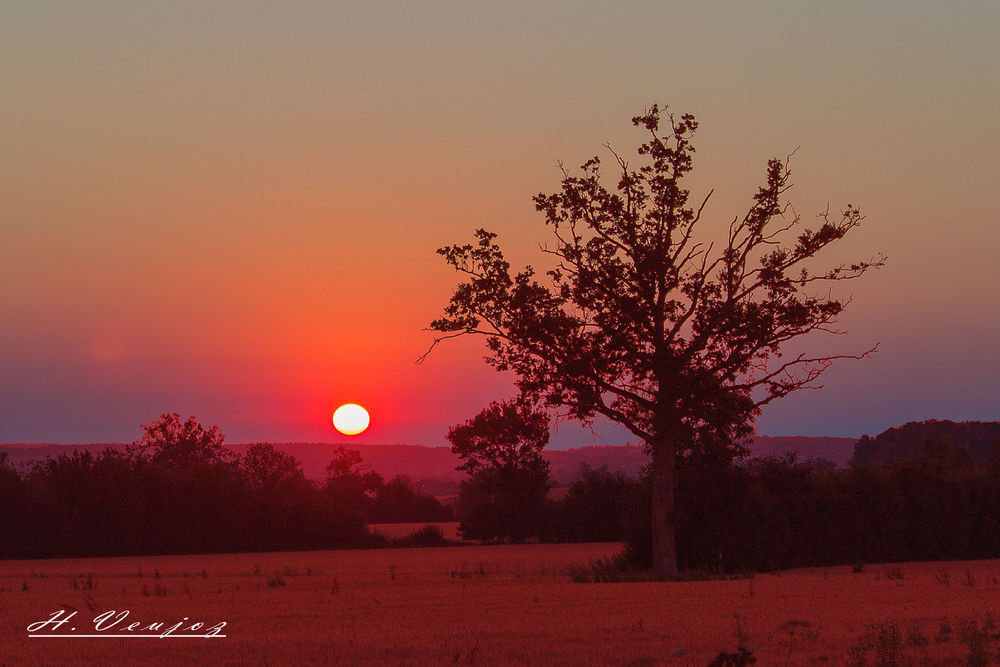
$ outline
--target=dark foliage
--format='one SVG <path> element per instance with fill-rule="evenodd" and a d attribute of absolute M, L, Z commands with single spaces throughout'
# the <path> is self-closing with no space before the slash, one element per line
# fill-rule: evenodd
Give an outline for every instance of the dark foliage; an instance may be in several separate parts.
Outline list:
<path fill-rule="evenodd" d="M 732 652 L 720 652 L 708 667 L 744 667 L 748 665 L 756 664 L 757 660 L 753 653 L 752 649 L 745 647 L 738 647 L 736 651 Z"/>
<path fill-rule="evenodd" d="M 545 499 L 549 484 L 548 465 L 541 453 L 549 438 L 549 417 L 542 411 L 535 410 L 529 402 L 521 398 L 500 403 L 494 402 L 467 422 L 450 428 L 447 437 L 462 462 L 458 469 L 470 472 L 470 478 L 461 483 L 457 507 L 461 533 L 465 538 L 489 541 L 520 542 L 532 537 L 538 537 L 542 530 Z"/>
<path fill-rule="evenodd" d="M 382 478 L 363 461 L 360 452 L 340 446 L 336 448 L 332 459 L 327 468 L 327 477 L 324 489 L 331 503 L 342 511 L 353 515 L 361 520 L 365 519 L 367 507 L 372 497 L 383 482 Z"/>
<path fill-rule="evenodd" d="M 69 557 L 318 549 L 380 545 L 364 526 L 370 511 L 421 522 L 451 518 L 435 499 L 420 495 L 401 479 L 384 486 L 376 474 L 357 471 L 361 461 L 356 452 L 337 451 L 331 464 L 334 491 L 305 479 L 297 460 L 266 443 L 253 444 L 241 460 L 224 448 L 217 428 L 205 430 L 191 417 L 183 424 L 177 415 L 167 414 L 145 428 L 144 438 L 128 452 L 108 448 L 95 454 L 86 451 L 46 458 L 21 475 L 0 455 L 0 558 Z M 418 539 L 432 542 L 432 536 L 422 535 Z"/>
<path fill-rule="evenodd" d="M 135 457 L 148 460 L 162 467 L 184 469 L 201 464 L 230 463 L 236 461 L 236 456 L 223 446 L 224 437 L 216 425 L 206 430 L 193 416 L 182 422 L 179 413 L 163 413 L 158 420 L 142 426 L 144 432 L 143 437 L 128 448 L 129 453 Z"/>
<path fill-rule="evenodd" d="M 457 511 L 460 522 L 459 531 L 465 539 L 475 539 L 490 542 L 522 542 L 541 534 L 544 523 L 543 511 L 548 483 L 547 470 L 535 468 L 485 468 L 461 483 L 457 506 Z"/>
<path fill-rule="evenodd" d="M 440 528 L 436 526 L 427 525 L 402 538 L 397 538 L 391 541 L 393 546 L 406 547 L 437 547 L 450 545 L 448 541 L 444 536 Z"/>
<path fill-rule="evenodd" d="M 973 459 L 967 448 L 955 447 L 941 441 L 928 440 L 916 458 L 837 471 L 821 466 L 797 463 L 794 456 L 753 460 L 739 467 L 687 468 L 679 473 L 678 556 L 682 568 L 722 573 L 769 570 L 792 567 L 920 560 L 956 560 L 1000 557 L 1000 473 Z M 647 527 L 649 519 L 647 505 L 640 502 L 629 515 L 632 528 L 627 530 L 626 553 L 633 565 L 650 567 L 653 562 Z M 639 497 L 648 497 L 647 480 L 634 481 Z"/>
<path fill-rule="evenodd" d="M 604 467 L 595 470 L 583 464 L 580 473 L 580 480 L 571 485 L 567 493 L 561 500 L 549 505 L 545 538 L 552 541 L 586 542 L 624 541 L 631 514 L 643 502 L 648 501 L 648 495 L 644 497 L 638 484 L 622 473 L 612 474 Z"/>
<path fill-rule="evenodd" d="M 452 507 L 442 505 L 436 498 L 424 494 L 407 476 L 396 476 L 390 481 L 379 486 L 369 501 L 367 507 L 367 519 L 369 523 L 386 523 L 437 522 L 451 521 L 456 518 Z"/>
<path fill-rule="evenodd" d="M 817 269 L 814 258 L 862 223 L 860 211 L 849 204 L 838 214 L 823 213 L 816 229 L 796 229 L 801 221 L 783 197 L 791 186 L 787 161 L 769 159 L 763 181 L 746 212 L 733 218 L 722 243 L 711 244 L 698 227 L 711 193 L 699 203 L 690 200 L 685 178 L 693 166 L 696 120 L 691 114 L 673 115 L 655 105 L 631 122 L 644 131 L 645 141 L 638 148 L 637 169 L 613 151 L 615 183 L 609 188 L 597 156 L 585 162 L 577 173 L 565 171 L 559 191 L 533 198 L 554 238 L 543 249 L 552 262 L 543 278 L 530 267 L 513 274 L 494 233 L 479 228 L 472 243 L 442 247 L 438 252 L 462 277 L 443 313 L 430 327 L 441 334 L 433 343 L 468 334 L 485 337 L 488 363 L 501 372 L 512 372 L 523 396 L 589 424 L 598 414 L 622 425 L 642 441 L 650 458 L 652 487 L 650 521 L 658 577 L 677 577 L 676 461 L 710 446 L 726 446 L 750 435 L 761 406 L 812 385 L 837 356 L 781 355 L 785 343 L 816 331 L 830 332 L 847 304 L 827 290 L 827 283 L 853 279 L 883 264 L 883 257 Z"/>
<path fill-rule="evenodd" d="M 941 440 L 955 446 L 966 446 L 977 460 L 986 461 L 995 447 L 1000 451 L 1000 422 L 989 422 L 971 421 L 958 423 L 948 420 L 928 420 L 908 423 L 898 427 L 890 428 L 873 438 L 865 434 L 856 444 L 852 463 L 859 465 L 911 458 L 918 455 L 923 444 L 929 437 Z"/>

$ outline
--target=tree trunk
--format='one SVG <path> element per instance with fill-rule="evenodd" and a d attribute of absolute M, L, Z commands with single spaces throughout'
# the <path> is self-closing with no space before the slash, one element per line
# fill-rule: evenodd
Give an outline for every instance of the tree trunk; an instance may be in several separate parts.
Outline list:
<path fill-rule="evenodd" d="M 652 484 L 652 518 L 651 522 L 653 563 L 654 574 L 660 580 L 677 580 L 679 573 L 676 555 L 676 545 L 674 505 L 674 492 L 675 458 L 672 448 L 656 448 L 653 455 L 651 472 Z"/>

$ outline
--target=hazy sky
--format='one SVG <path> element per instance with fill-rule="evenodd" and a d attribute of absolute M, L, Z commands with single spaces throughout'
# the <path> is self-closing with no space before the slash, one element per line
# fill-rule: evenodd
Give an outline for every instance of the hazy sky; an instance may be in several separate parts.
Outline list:
<path fill-rule="evenodd" d="M 420 367 L 414 363 L 432 341 L 423 328 L 441 312 L 458 280 L 434 249 L 469 239 L 476 226 L 496 231 L 515 264 L 545 265 L 536 248 L 548 234 L 530 196 L 558 189 L 557 160 L 577 166 L 608 142 L 627 153 L 643 138 L 628 120 L 655 101 L 700 119 L 693 194 L 716 190 L 706 214 L 709 234 L 746 208 L 767 159 L 794 151 L 792 200 L 807 222 L 828 205 L 858 204 L 867 216 L 866 224 L 827 256 L 830 262 L 886 253 L 888 267 L 839 291 L 854 298 L 841 324 L 849 336 L 810 342 L 822 350 L 857 351 L 881 343 L 871 361 L 841 363 L 825 375 L 825 389 L 799 393 L 767 409 L 757 428 L 769 435 L 861 435 L 920 418 L 1000 419 L 1000 310 L 997 305 L 1000 228 L 1000 70 L 1000 2 L 813 2 L 368 2 L 349 9 L 327 2 L 171 2 L 156 8 L 125 2 L 4 2 L 0 6 L 0 441 L 129 442 L 162 411 L 176 411 L 219 426 L 231 441 L 347 440 L 331 431 L 330 414 L 337 404 L 353 400 L 370 408 L 373 426 L 355 442 L 444 444 L 445 429 L 512 391 L 512 381 L 487 368 L 476 340 L 442 346 Z M 554 440 L 561 447 L 595 444 L 593 435 L 565 425 Z M 621 444 L 628 436 L 607 427 L 597 444 Z"/>

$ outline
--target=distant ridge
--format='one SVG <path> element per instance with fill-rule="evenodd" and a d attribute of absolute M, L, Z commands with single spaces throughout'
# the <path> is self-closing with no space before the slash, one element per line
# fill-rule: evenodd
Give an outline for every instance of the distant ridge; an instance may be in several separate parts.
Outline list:
<path fill-rule="evenodd" d="M 901 426 L 888 429 L 873 438 L 867 435 L 862 436 L 855 446 L 853 461 L 858 464 L 879 463 L 910 458 L 918 455 L 925 442 L 930 438 L 942 440 L 954 446 L 967 446 L 975 459 L 985 461 L 992 445 L 1000 442 L 1000 422 L 933 420 L 910 422 Z"/>
<path fill-rule="evenodd" d="M 312 443 L 274 443 L 276 447 L 296 457 L 308 478 L 323 479 L 334 448 L 342 446 L 359 451 L 367 465 L 387 479 L 399 475 L 406 475 L 422 485 L 426 491 L 438 495 L 453 493 L 466 474 L 455 470 L 460 460 L 448 447 L 396 444 Z M 608 446 L 588 446 L 566 450 L 548 450 L 543 453 L 549 462 L 553 480 L 557 486 L 566 486 L 579 478 L 581 463 L 596 469 L 605 466 L 612 472 L 621 472 L 634 478 L 649 461 L 640 445 Z M 797 451 L 799 460 L 824 459 L 843 467 L 851 457 L 855 438 L 780 436 L 756 436 L 751 453 L 756 456 L 781 455 L 791 451 Z M 0 450 L 8 453 L 13 464 L 25 467 L 30 461 L 71 453 L 75 450 L 98 452 L 107 448 L 123 449 L 128 445 L 120 443 L 57 444 L 0 443 Z M 248 443 L 227 445 L 241 455 L 250 447 Z"/>

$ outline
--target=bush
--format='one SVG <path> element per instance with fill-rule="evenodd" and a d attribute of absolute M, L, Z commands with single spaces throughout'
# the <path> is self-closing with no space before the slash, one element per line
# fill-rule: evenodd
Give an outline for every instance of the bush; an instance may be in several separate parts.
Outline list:
<path fill-rule="evenodd" d="M 439 527 L 431 525 L 427 525 L 404 537 L 391 540 L 392 546 L 407 547 L 434 547 L 447 546 L 451 543 L 444 537 L 443 533 Z"/>

